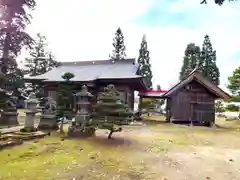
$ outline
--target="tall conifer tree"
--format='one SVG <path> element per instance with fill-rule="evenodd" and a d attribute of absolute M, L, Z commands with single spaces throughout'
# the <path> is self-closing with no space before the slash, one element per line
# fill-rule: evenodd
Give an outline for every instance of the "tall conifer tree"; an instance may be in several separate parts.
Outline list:
<path fill-rule="evenodd" d="M 179 79 L 182 80 L 191 73 L 192 70 L 198 65 L 199 65 L 200 59 L 200 47 L 195 45 L 194 43 L 189 43 L 191 44 L 188 44 L 186 49 L 185 51 L 185 55 L 183 59 L 183 64 L 181 68 Z"/>
<path fill-rule="evenodd" d="M 149 51 L 147 47 L 147 45 L 146 36 L 144 35 L 142 39 L 141 46 L 139 50 L 138 64 L 140 65 L 140 75 L 141 75 L 145 78 L 147 85 L 148 88 L 151 89 L 152 89 L 152 79 L 153 75 L 152 74 L 150 60 Z"/>
<path fill-rule="evenodd" d="M 46 37 L 38 33 L 36 38 L 35 43 L 33 47 L 30 51 L 30 57 L 25 59 L 25 73 L 31 75 L 29 76 L 34 76 L 43 74 L 47 72 L 58 65 L 56 64 L 58 64 L 51 52 L 49 52 Z"/>
<path fill-rule="evenodd" d="M 113 44 L 114 50 L 113 48 L 112 55 L 111 54 L 110 59 L 115 61 L 124 60 L 126 57 L 126 48 L 124 42 L 124 38 L 121 28 L 118 28 L 115 34 L 115 36 L 113 40 Z"/>
<path fill-rule="evenodd" d="M 212 82 L 216 85 L 219 85 L 220 81 L 219 79 L 220 75 L 220 73 L 216 63 L 216 52 L 217 51 L 213 50 L 212 45 L 210 39 L 208 35 L 207 34 L 204 38 L 201 55 L 201 59 L 203 63 L 202 71 L 202 75 L 206 78 Z"/>
<path fill-rule="evenodd" d="M 203 77 L 204 77 L 216 85 L 219 85 L 219 79 L 220 73 L 216 63 L 216 52 L 213 48 L 208 35 L 207 34 L 204 38 L 204 42 L 203 43 L 201 51 L 198 45 L 197 47 L 194 43 L 192 43 L 188 44 L 187 49 L 186 47 L 183 63 L 180 74 L 180 78 L 178 79 L 182 80 L 191 73 L 192 70 L 196 68 L 201 72 Z"/>
<path fill-rule="evenodd" d="M 15 91 L 19 88 L 23 87 L 24 85 L 23 79 L 23 75 L 22 71 L 18 68 L 17 64 L 16 59 L 23 47 L 30 47 L 34 42 L 30 36 L 25 30 L 27 25 L 30 24 L 31 20 L 30 10 L 34 10 L 36 4 L 35 0 L 2 0 L 1 3 L 0 29 L 0 54 L 1 58 L 0 60 L 1 66 L 0 64 L 0 69 L 5 76 L 6 79 L 5 84 L 7 88 Z"/>

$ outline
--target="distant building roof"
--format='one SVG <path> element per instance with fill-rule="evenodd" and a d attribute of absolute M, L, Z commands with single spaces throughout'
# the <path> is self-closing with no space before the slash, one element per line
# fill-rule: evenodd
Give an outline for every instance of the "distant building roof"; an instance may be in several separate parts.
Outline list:
<path fill-rule="evenodd" d="M 25 76 L 25 79 L 33 80 L 54 81 L 64 81 L 61 76 L 66 72 L 70 72 L 74 74 L 76 76 L 70 80 L 73 81 L 77 81 L 84 82 L 91 81 L 99 79 L 122 79 L 141 78 L 141 76 L 137 75 L 137 73 L 139 66 L 138 64 L 135 64 L 135 59 L 126 59 L 124 60 L 114 62 L 110 60 L 103 60 L 89 61 L 67 62 L 61 62 L 59 66 L 42 75 L 35 76 L 29 77 L 31 76 Z"/>
<path fill-rule="evenodd" d="M 147 97 L 152 98 L 161 98 L 163 94 L 164 94 L 168 91 L 162 90 L 151 90 L 147 91 L 143 91 L 139 92 L 138 96 L 139 94 L 139 96 L 147 98 Z"/>

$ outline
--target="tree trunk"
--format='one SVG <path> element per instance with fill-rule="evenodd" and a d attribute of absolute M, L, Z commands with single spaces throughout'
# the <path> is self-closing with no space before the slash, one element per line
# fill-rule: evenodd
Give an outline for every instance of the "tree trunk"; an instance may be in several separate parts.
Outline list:
<path fill-rule="evenodd" d="M 110 132 L 108 136 L 108 139 L 111 139 L 112 137 L 112 135 L 114 131 L 112 130 L 110 130 Z"/>
<path fill-rule="evenodd" d="M 61 119 L 60 129 L 60 133 L 64 133 L 63 126 L 64 118 Z"/>

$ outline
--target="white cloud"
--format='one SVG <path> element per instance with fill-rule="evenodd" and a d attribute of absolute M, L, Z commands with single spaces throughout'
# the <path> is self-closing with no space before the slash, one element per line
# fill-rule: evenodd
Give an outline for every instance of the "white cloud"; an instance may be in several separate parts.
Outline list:
<path fill-rule="evenodd" d="M 227 78 L 235 67 L 240 64 L 240 61 L 234 63 L 230 61 L 233 53 L 240 49 L 240 38 L 239 29 L 237 24 L 240 19 L 238 14 L 239 2 L 233 6 L 227 4 L 221 7 L 214 6 L 210 4 L 200 8 L 196 1 L 184 0 L 179 5 L 178 2 L 170 7 L 169 11 L 174 12 L 178 12 L 190 10 L 196 11 L 196 17 L 203 16 L 202 21 L 196 29 L 170 25 L 167 27 L 146 27 L 131 23 L 134 19 L 147 12 L 153 4 L 153 0 L 100 0 L 91 0 L 87 1 L 79 0 L 69 0 L 68 5 L 62 0 L 42 0 L 38 2 L 38 6 L 34 14 L 34 20 L 27 30 L 33 34 L 39 32 L 44 33 L 47 37 L 53 52 L 59 61 L 72 61 L 102 59 L 107 59 L 112 50 L 112 39 L 116 30 L 120 25 L 124 34 L 128 57 L 137 57 L 142 35 L 146 34 L 151 57 L 151 61 L 154 75 L 154 84 L 159 84 L 166 89 L 175 82 L 177 81 L 179 72 L 182 62 L 182 57 L 187 44 L 191 42 L 201 45 L 205 34 L 209 34 L 213 45 L 217 51 L 218 61 L 221 73 L 221 79 L 225 84 Z"/>

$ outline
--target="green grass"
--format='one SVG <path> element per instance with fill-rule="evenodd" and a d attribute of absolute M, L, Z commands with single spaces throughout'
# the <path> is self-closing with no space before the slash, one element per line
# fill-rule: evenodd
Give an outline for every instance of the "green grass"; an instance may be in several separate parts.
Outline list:
<path fill-rule="evenodd" d="M 224 129 L 235 130 L 240 131 L 240 120 L 238 120 L 226 121 L 226 118 L 222 118 L 216 117 L 216 123 L 217 127 Z M 150 122 L 152 121 L 153 122 L 162 122 L 160 123 L 166 122 L 166 117 L 162 115 L 158 116 L 157 115 L 153 115 L 149 116 L 145 115 L 144 114 L 143 119 Z"/>
<path fill-rule="evenodd" d="M 69 179 L 82 177 L 87 180 L 90 179 L 111 179 L 115 176 L 120 178 L 127 177 L 131 180 L 130 176 L 136 179 L 141 179 L 144 173 L 136 168 L 125 158 L 129 152 L 124 147 L 106 146 L 106 144 L 102 144 L 95 140 L 88 139 L 82 140 L 64 140 L 63 142 L 59 136 L 53 136 L 51 137 L 47 137 L 41 140 L 33 142 L 11 149 L 4 150 L 0 152 L 0 175 L 0 179 L 9 180 L 21 179 L 22 180 L 40 180 L 61 179 L 65 180 Z"/>
<path fill-rule="evenodd" d="M 162 115 L 160 116 L 153 115 L 149 116 L 145 115 L 143 117 L 144 120 L 150 121 L 165 122 L 166 122 L 166 117 Z"/>
<path fill-rule="evenodd" d="M 0 179 L 7 180 L 61 180 L 78 180 L 82 179 L 87 180 L 104 180 L 108 179 L 131 180 L 154 179 L 149 169 L 154 165 L 152 161 L 148 161 L 146 157 L 150 157 L 156 162 L 156 157 L 150 155 L 155 154 L 162 156 L 175 151 L 187 152 L 196 147 L 231 148 L 240 149 L 240 133 L 238 129 L 240 125 L 239 121 L 226 121 L 223 119 L 217 119 L 217 124 L 222 128 L 192 127 L 163 123 L 135 129 L 133 128 L 128 131 L 119 133 L 124 136 L 113 135 L 116 139 L 108 140 L 106 135 L 101 131 L 96 137 L 85 139 L 63 139 L 59 134 L 55 133 L 42 139 L 33 141 L 27 142 L 20 146 L 0 151 Z M 68 125 L 65 125 L 63 130 L 67 131 Z M 160 121 L 164 117 L 158 117 Z"/>

